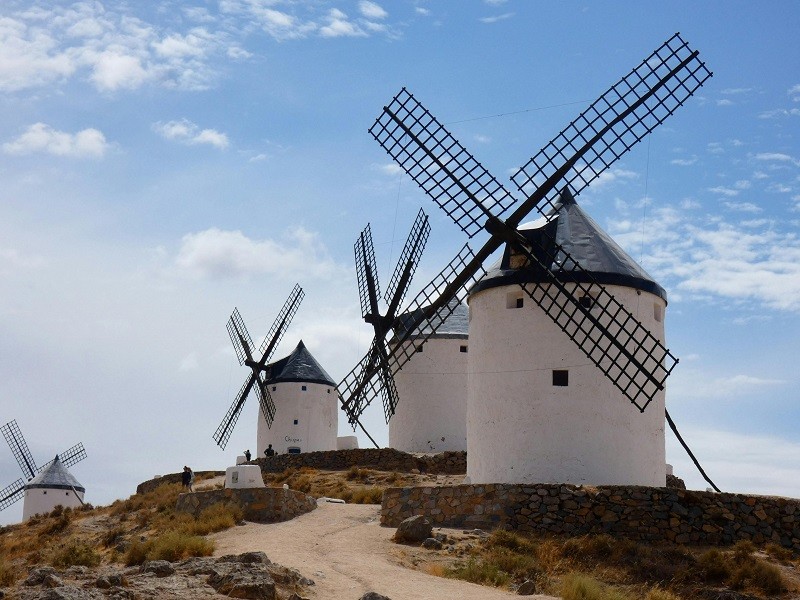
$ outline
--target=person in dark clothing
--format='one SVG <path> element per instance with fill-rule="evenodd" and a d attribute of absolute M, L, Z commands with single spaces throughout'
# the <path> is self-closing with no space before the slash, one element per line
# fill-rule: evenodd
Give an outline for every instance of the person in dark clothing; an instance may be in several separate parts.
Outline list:
<path fill-rule="evenodd" d="M 272 448 L 272 444 L 269 444 L 267 449 L 265 449 L 264 453 L 267 457 L 271 457 L 275 455 L 276 454 L 274 449 Z"/>
<path fill-rule="evenodd" d="M 249 462 L 251 459 L 251 454 L 249 450 L 250 449 L 248 449 L 244 451 L 244 455 L 247 462 Z"/>
<path fill-rule="evenodd" d="M 188 466 L 184 466 L 182 474 L 182 486 L 187 489 L 191 492 L 193 492 L 194 473 Z"/>

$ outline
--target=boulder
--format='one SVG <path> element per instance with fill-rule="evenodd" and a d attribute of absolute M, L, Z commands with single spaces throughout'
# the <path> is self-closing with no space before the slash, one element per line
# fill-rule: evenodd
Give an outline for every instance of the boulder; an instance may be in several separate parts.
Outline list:
<path fill-rule="evenodd" d="M 422 515 L 418 515 L 408 518 L 401 522 L 396 531 L 394 536 L 394 540 L 400 542 L 421 542 L 427 538 L 431 537 L 432 531 L 432 524 Z"/>
<path fill-rule="evenodd" d="M 368 592 L 362 596 L 359 600 L 391 600 L 390 598 L 381 594 L 374 592 Z"/>

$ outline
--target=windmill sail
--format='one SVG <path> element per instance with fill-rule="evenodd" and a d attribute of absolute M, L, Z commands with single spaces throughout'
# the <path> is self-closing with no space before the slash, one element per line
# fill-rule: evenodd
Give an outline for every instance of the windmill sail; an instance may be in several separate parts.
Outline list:
<path fill-rule="evenodd" d="M 432 305 L 443 307 L 460 285 L 474 276 L 483 260 L 506 242 L 533 268 L 541 270 L 546 280 L 539 286 L 522 285 L 525 292 L 632 403 L 642 411 L 659 391 L 678 360 L 564 249 L 552 240 L 532 245 L 516 228 L 533 209 L 550 215 L 560 191 L 572 184 L 579 192 L 670 115 L 712 75 L 677 33 L 603 95 L 520 170 L 514 180 L 520 189 L 534 188 L 525 201 L 517 202 L 417 99 L 403 88 L 386 107 L 369 131 L 387 152 L 471 238 L 484 224 L 491 237 Z M 599 315 L 581 305 L 581 298 L 592 290 L 600 290 Z M 590 289 L 564 284 L 563 272 L 579 272 Z M 551 266 L 560 259 L 561 268 L 551 272 Z M 504 221 L 502 216 L 514 206 L 513 212 Z"/>
<path fill-rule="evenodd" d="M 227 324 L 228 333 L 234 346 L 239 364 L 250 367 L 251 373 L 243 384 L 213 435 L 213 439 L 222 449 L 226 447 L 252 388 L 256 386 L 260 407 L 269 428 L 272 424 L 277 410 L 265 384 L 265 373 L 269 361 L 294 317 L 305 295 L 301 287 L 296 283 L 259 348 L 260 360 L 255 360 L 253 356 L 253 342 L 238 310 L 235 308 Z"/>

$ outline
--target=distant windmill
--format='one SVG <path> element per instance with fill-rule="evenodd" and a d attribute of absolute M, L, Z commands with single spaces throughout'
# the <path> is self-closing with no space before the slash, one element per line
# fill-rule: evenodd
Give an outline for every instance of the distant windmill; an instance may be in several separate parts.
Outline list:
<path fill-rule="evenodd" d="M 245 381 L 222 421 L 212 437 L 223 450 L 226 446 L 251 390 L 255 385 L 259 399 L 261 411 L 270 428 L 275 414 L 275 406 L 265 382 L 265 373 L 270 359 L 297 311 L 305 293 L 297 283 L 290 294 L 258 350 L 259 358 L 254 357 L 254 344 L 236 307 L 226 325 L 240 364 L 251 368 L 251 373 Z"/>
<path fill-rule="evenodd" d="M 579 352 L 623 395 L 642 412 L 657 395 L 663 403 L 664 383 L 678 361 L 665 346 L 606 287 L 604 281 L 558 240 L 556 218 L 563 213 L 564 199 L 578 194 L 683 104 L 712 75 L 677 33 L 601 96 L 536 155 L 512 178 L 527 199 L 518 202 L 405 87 L 399 92 L 370 129 L 373 137 L 470 238 L 484 230 L 491 236 L 475 254 L 466 246 L 442 273 L 438 284 L 429 285 L 415 304 L 418 312 L 395 348 L 400 349 L 419 330 L 434 330 L 447 316 L 448 301 L 460 296 L 482 275 L 484 261 L 505 243 L 508 270 L 516 270 L 521 291 Z M 403 352 L 389 353 L 379 366 L 363 361 L 355 368 L 363 371 L 358 381 L 371 380 L 383 370 L 396 370 L 409 359 Z M 527 235 L 520 225 L 536 209 L 548 224 Z M 508 432 L 508 442 L 527 443 L 524 430 Z M 491 399 L 479 408 L 470 396 L 470 412 L 493 411 Z M 514 340 L 518 347 L 536 348 L 536 339 Z M 482 457 L 470 444 L 470 460 Z M 470 363 L 481 360 L 470 352 Z M 505 451 L 513 455 L 513 448 L 506 446 Z M 361 390 L 355 385 L 351 393 Z"/>
<path fill-rule="evenodd" d="M 362 231 L 354 247 L 359 294 L 363 319 L 372 325 L 374 332 L 373 341 L 367 354 L 339 385 L 343 407 L 353 425 L 358 422 L 358 418 L 379 391 L 382 397 L 385 417 L 388 423 L 395 411 L 398 401 L 398 395 L 393 376 L 393 369 L 389 367 L 388 357 L 391 352 L 388 344 L 397 316 L 426 244 L 430 231 L 427 214 L 420 210 L 412 227 L 383 298 L 386 304 L 385 312 L 381 313 L 379 303 L 381 296 L 370 225 Z M 371 379 L 377 376 L 377 383 Z"/>
<path fill-rule="evenodd" d="M 40 467 L 37 466 L 16 421 L 12 420 L 0 429 L 22 471 L 26 481 L 20 478 L 0 492 L 0 510 L 7 508 L 25 496 L 26 500 L 23 512 L 26 519 L 33 514 L 50 512 L 56 505 L 75 506 L 82 504 L 82 499 L 85 489 L 68 473 L 67 468 L 85 459 L 87 455 L 81 442 L 59 454 L 52 460 Z M 55 490 L 64 490 L 64 494 L 51 493 Z M 51 491 L 50 497 L 45 499 L 47 489 Z M 44 492 L 38 495 L 35 491 Z M 22 493 L 29 490 L 29 494 Z"/>

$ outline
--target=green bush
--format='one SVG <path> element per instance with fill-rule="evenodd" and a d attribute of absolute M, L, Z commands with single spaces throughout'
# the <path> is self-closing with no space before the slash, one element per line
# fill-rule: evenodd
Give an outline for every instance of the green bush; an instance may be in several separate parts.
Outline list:
<path fill-rule="evenodd" d="M 451 578 L 465 580 L 473 583 L 498 587 L 503 586 L 509 583 L 510 577 L 508 573 L 504 572 L 496 565 L 482 561 L 471 559 L 466 564 L 456 566 L 445 571 L 445 576 Z"/>
<path fill-rule="evenodd" d="M 576 573 L 571 573 L 564 577 L 561 592 L 563 600 L 630 600 L 629 596 L 620 591 L 612 587 L 604 586 L 592 578 L 582 574 Z"/>

